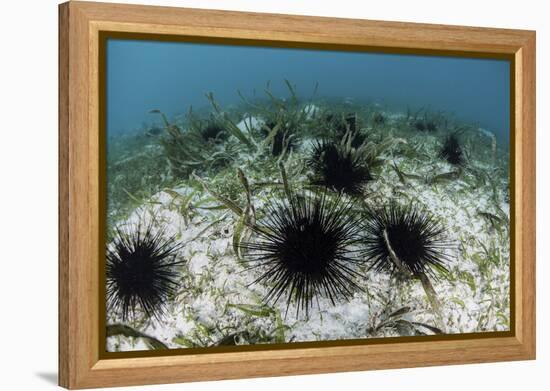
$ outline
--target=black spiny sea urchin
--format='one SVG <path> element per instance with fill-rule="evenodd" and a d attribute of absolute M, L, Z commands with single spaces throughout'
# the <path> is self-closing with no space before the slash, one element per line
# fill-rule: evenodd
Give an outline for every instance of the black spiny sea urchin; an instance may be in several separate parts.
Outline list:
<path fill-rule="evenodd" d="M 153 233 L 153 221 L 143 229 L 140 222 L 133 230 L 128 229 L 116 228 L 114 241 L 108 246 L 106 258 L 106 290 L 108 307 L 120 310 L 124 321 L 131 315 L 134 316 L 137 308 L 141 309 L 147 317 L 159 317 L 164 311 L 164 306 L 169 297 L 174 293 L 177 286 L 177 273 L 175 268 L 184 262 L 176 260 L 176 254 L 181 246 L 174 242 L 174 238 L 165 238 L 162 230 Z"/>
<path fill-rule="evenodd" d="M 226 134 L 225 130 L 222 124 L 218 122 L 213 120 L 209 120 L 200 130 L 201 137 L 206 141 L 217 141 L 223 138 Z"/>
<path fill-rule="evenodd" d="M 445 264 L 450 260 L 445 251 L 452 243 L 445 238 L 445 228 L 428 212 L 415 205 L 401 206 L 393 202 L 385 206 L 377 209 L 369 209 L 363 227 L 364 233 L 363 240 L 365 258 L 371 265 L 370 267 L 378 271 L 402 271 L 407 274 L 418 275 L 422 273 L 428 275 L 433 273 L 434 268 L 445 270 Z"/>
<path fill-rule="evenodd" d="M 413 125 L 415 129 L 422 132 L 426 130 L 426 126 L 424 122 L 425 121 L 420 120 L 416 120 Z"/>
<path fill-rule="evenodd" d="M 374 125 L 379 126 L 385 125 L 386 121 L 386 117 L 380 112 L 375 112 L 372 116 L 372 122 Z"/>
<path fill-rule="evenodd" d="M 465 162 L 463 151 L 460 145 L 458 138 L 455 134 L 451 134 L 446 138 L 442 148 L 440 152 L 440 157 L 446 160 L 451 164 L 457 166 L 462 166 Z"/>
<path fill-rule="evenodd" d="M 288 126 L 282 125 L 278 125 L 281 127 L 277 131 L 273 136 L 271 143 L 271 152 L 273 156 L 280 156 L 283 152 L 293 150 L 296 146 L 296 138 L 292 131 L 290 130 Z M 268 136 L 269 133 L 274 130 L 277 125 L 277 123 L 273 121 L 267 121 L 262 129 L 264 136 Z"/>
<path fill-rule="evenodd" d="M 258 237 L 257 241 L 242 243 L 245 253 L 245 260 L 254 269 L 258 268 L 262 274 L 252 284 L 263 282 L 272 286 L 264 299 L 276 302 L 286 293 L 287 299 L 287 311 L 291 301 L 296 301 L 297 313 L 304 309 L 307 315 L 314 297 L 327 297 L 333 305 L 339 297 L 350 298 L 355 290 L 362 290 L 353 280 L 359 276 L 355 270 L 355 265 L 363 261 L 353 247 L 358 241 L 359 224 L 350 201 L 343 201 L 340 195 L 331 201 L 326 195 L 310 198 L 294 196 L 290 202 L 277 202 L 269 207 L 262 228 L 255 228 Z"/>
<path fill-rule="evenodd" d="M 432 120 L 426 122 L 426 130 L 430 132 L 436 132 L 438 128 L 436 123 Z"/>
<path fill-rule="evenodd" d="M 322 141 L 315 144 L 311 155 L 308 161 L 309 166 L 314 170 L 314 176 L 311 182 L 316 185 L 320 185 L 339 192 L 343 192 L 352 195 L 356 195 L 361 194 L 363 186 L 369 181 L 373 179 L 368 168 L 367 164 L 357 151 L 344 145 L 337 144 L 327 141 Z"/>

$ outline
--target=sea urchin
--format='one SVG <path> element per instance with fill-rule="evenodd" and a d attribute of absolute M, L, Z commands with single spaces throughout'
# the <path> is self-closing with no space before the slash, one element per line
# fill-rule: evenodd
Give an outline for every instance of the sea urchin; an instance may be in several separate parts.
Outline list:
<path fill-rule="evenodd" d="M 217 141 L 221 139 L 226 135 L 225 130 L 222 124 L 214 120 L 210 120 L 201 128 L 200 133 L 204 141 Z"/>
<path fill-rule="evenodd" d="M 381 113 L 379 112 L 375 112 L 372 117 L 372 121 L 375 126 L 380 126 L 385 125 L 386 121 L 386 117 Z"/>
<path fill-rule="evenodd" d="M 311 155 L 308 161 L 309 166 L 313 169 L 314 173 L 312 183 L 316 185 L 320 185 L 339 192 L 343 192 L 352 195 L 356 195 L 361 194 L 363 186 L 372 179 L 368 166 L 358 151 L 345 145 L 336 144 L 332 142 L 323 141 L 315 144 Z"/>
<path fill-rule="evenodd" d="M 420 120 L 416 120 L 413 125 L 415 129 L 422 132 L 426 130 L 426 126 L 424 122 L 425 121 Z"/>
<path fill-rule="evenodd" d="M 251 284 L 262 282 L 272 285 L 264 300 L 277 302 L 286 292 L 287 300 L 287 310 L 293 299 L 297 306 L 297 313 L 304 309 L 307 315 L 314 297 L 327 297 L 334 306 L 338 297 L 350 298 L 354 291 L 362 289 L 353 281 L 358 275 L 354 267 L 362 261 L 357 250 L 353 250 L 353 246 L 357 244 L 359 228 L 357 216 L 353 211 L 351 202 L 342 200 L 341 195 L 330 201 L 326 195 L 311 198 L 293 196 L 290 202 L 278 202 L 268 207 L 265 220 L 261 228 L 255 228 L 258 240 L 241 244 L 246 253 L 245 260 L 253 269 L 261 270 L 262 275 Z"/>
<path fill-rule="evenodd" d="M 164 311 L 164 306 L 167 300 L 175 291 L 177 284 L 176 279 L 178 274 L 174 268 L 184 262 L 176 260 L 176 253 L 181 246 L 174 242 L 174 238 L 164 238 L 164 230 L 153 232 L 153 221 L 143 229 L 140 223 L 133 230 L 116 227 L 114 241 L 108 246 L 106 258 L 106 286 L 107 302 L 109 307 L 119 309 L 124 320 L 128 319 L 130 315 L 134 316 L 137 308 L 141 309 L 147 317 L 159 317 Z"/>
<path fill-rule="evenodd" d="M 280 156 L 283 152 L 293 150 L 296 146 L 296 141 L 295 137 L 294 132 L 292 132 L 289 126 L 281 124 L 279 129 L 277 131 L 273 136 L 271 143 L 271 152 L 273 156 Z M 264 136 L 266 136 L 274 130 L 278 123 L 271 121 L 267 121 L 262 129 Z"/>
<path fill-rule="evenodd" d="M 440 152 L 440 157 L 446 160 L 451 164 L 457 166 L 462 166 L 465 162 L 464 155 L 458 139 L 456 135 L 452 134 L 446 138 L 442 148 Z"/>
<path fill-rule="evenodd" d="M 415 205 L 401 206 L 393 202 L 385 206 L 377 209 L 369 208 L 363 227 L 364 235 L 362 240 L 364 247 L 364 254 L 366 261 L 370 263 L 372 268 L 378 271 L 401 271 L 407 274 L 417 276 L 421 274 L 433 274 L 433 269 L 444 269 L 449 258 L 445 251 L 451 244 L 445 237 L 445 229 L 429 212 Z"/>

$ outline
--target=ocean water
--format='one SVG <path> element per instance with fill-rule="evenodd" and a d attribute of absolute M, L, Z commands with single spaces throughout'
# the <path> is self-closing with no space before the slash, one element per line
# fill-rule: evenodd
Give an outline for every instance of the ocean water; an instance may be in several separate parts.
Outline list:
<path fill-rule="evenodd" d="M 157 119 L 147 113 L 152 109 L 161 109 L 170 117 L 187 111 L 190 106 L 197 108 L 210 106 L 204 94 L 212 91 L 221 105 L 238 104 L 240 100 L 237 90 L 249 98 L 255 91 L 261 93 L 267 82 L 271 80 L 273 93 L 279 96 L 286 96 L 288 92 L 283 82 L 286 79 L 297 85 L 298 94 L 308 98 L 318 82 L 318 97 L 339 97 L 369 101 L 402 109 L 410 106 L 414 111 L 424 107 L 434 111 L 452 113 L 462 120 L 476 123 L 495 134 L 499 140 L 509 141 L 510 115 L 510 61 L 501 60 L 334 51 L 183 43 L 156 42 L 127 40 L 109 40 L 107 48 L 107 88 L 108 132 L 112 134 L 130 131 Z"/>
<path fill-rule="evenodd" d="M 108 40 L 106 61 L 107 177 L 106 299 L 107 351 L 201 348 L 279 343 L 493 332 L 510 330 L 510 194 L 509 189 L 510 63 L 503 60 L 127 40 Z"/>

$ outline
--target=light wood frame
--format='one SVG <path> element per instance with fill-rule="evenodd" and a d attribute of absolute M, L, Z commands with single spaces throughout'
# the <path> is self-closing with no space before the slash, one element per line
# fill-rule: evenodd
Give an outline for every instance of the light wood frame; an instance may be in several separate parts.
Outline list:
<path fill-rule="evenodd" d="M 531 359 L 535 356 L 535 32 L 528 31 L 311 17 L 81 2 L 70 1 L 59 6 L 59 346 L 59 384 L 69 389 L 300 374 Z M 285 42 L 307 45 L 343 45 L 380 50 L 387 48 L 411 52 L 452 52 L 484 55 L 507 54 L 513 61 L 513 133 L 511 141 L 515 151 L 512 176 L 514 236 L 512 293 L 515 309 L 510 336 L 496 338 L 456 339 L 425 342 L 395 342 L 369 345 L 318 347 L 154 357 L 101 359 L 99 349 L 98 310 L 100 238 L 99 216 L 101 205 L 99 197 L 101 169 L 98 64 L 100 31 L 130 32 Z"/>

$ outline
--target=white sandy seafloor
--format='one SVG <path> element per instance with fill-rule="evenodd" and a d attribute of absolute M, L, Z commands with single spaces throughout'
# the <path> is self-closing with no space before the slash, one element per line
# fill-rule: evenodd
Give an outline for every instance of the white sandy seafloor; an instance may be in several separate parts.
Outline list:
<path fill-rule="evenodd" d="M 264 303 L 263 298 L 270 288 L 261 284 L 249 285 L 260 275 L 258 270 L 248 270 L 235 253 L 233 244 L 234 230 L 238 217 L 226 209 L 207 209 L 220 204 L 207 192 L 183 186 L 158 193 L 119 224 L 132 226 L 154 215 L 156 223 L 166 231 L 166 236 L 176 235 L 178 241 L 186 242 L 177 256 L 186 262 L 181 267 L 180 289 L 174 300 L 169 303 L 163 318 L 126 322 L 132 328 L 158 340 L 170 348 L 200 347 L 224 345 L 334 340 L 427 334 L 434 333 L 422 325 L 436 326 L 436 321 L 423 287 L 418 281 L 400 282 L 386 274 L 365 270 L 363 281 L 358 281 L 365 291 L 356 293 L 353 299 L 332 305 L 326 298 L 315 301 L 308 318 L 302 313 L 297 316 L 294 303 L 288 308 L 284 297 L 276 303 Z M 439 299 L 447 334 L 509 330 L 510 313 L 509 290 L 509 232 L 499 236 L 491 225 L 479 212 L 495 213 L 495 196 L 501 212 L 509 219 L 509 205 L 505 196 L 506 182 L 496 190 L 486 186 L 473 187 L 461 179 L 431 184 L 411 177 L 403 184 L 390 164 L 384 164 L 381 173 L 365 188 L 365 197 L 383 202 L 396 197 L 405 203 L 415 200 L 444 221 L 450 241 L 456 243 L 446 251 L 452 260 L 447 264 L 449 276 L 431 281 Z M 396 164 L 402 172 L 425 177 L 454 170 L 447 162 L 435 159 L 429 164 L 392 153 L 383 157 Z M 151 347 L 141 338 L 114 336 L 107 339 L 107 351 L 145 350 Z M 422 134 L 422 145 L 425 152 L 436 156 L 441 137 Z M 252 201 L 257 211 L 261 211 L 269 192 L 263 190 L 255 193 Z M 106 324 L 123 323 L 119 313 L 109 312 Z M 484 163 L 469 161 L 470 165 L 490 173 L 492 168 Z M 307 151 L 301 151 L 292 156 L 288 164 L 303 159 Z M 280 179 L 275 176 L 263 180 L 276 182 Z"/>

